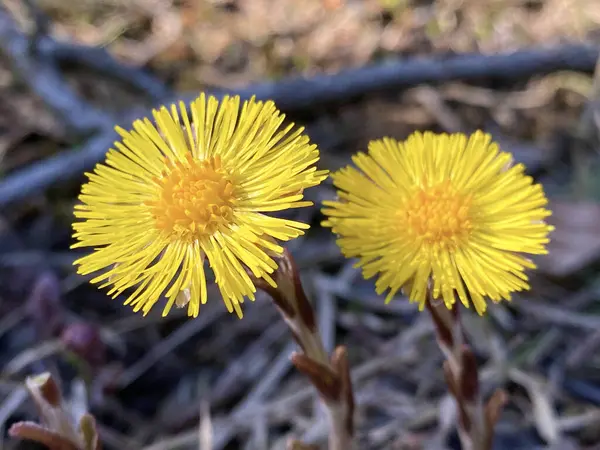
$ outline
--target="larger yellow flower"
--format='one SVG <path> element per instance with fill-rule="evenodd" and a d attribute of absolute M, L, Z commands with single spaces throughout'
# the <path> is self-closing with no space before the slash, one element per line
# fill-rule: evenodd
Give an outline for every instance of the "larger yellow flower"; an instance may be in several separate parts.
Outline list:
<path fill-rule="evenodd" d="M 242 316 L 241 305 L 245 296 L 254 299 L 255 287 L 246 270 L 274 285 L 270 274 L 278 267 L 271 256 L 284 250 L 275 240 L 286 241 L 301 235 L 309 225 L 266 215 L 270 212 L 312 205 L 303 199 L 303 189 L 319 184 L 328 174 L 313 167 L 319 158 L 318 150 L 299 129 L 291 132 L 292 124 L 282 127 L 284 117 L 271 102 L 245 101 L 241 107 L 239 97 L 225 98 L 220 102 L 202 95 L 190 105 L 191 119 L 184 104 L 153 111 L 155 124 L 148 119 L 135 121 L 131 131 L 116 128 L 122 139 L 108 152 L 105 163 L 97 165 L 82 188 L 81 205 L 76 206 L 75 238 L 79 241 L 72 247 L 94 247 L 94 252 L 76 261 L 79 274 L 104 271 L 91 282 L 112 287 L 108 293 L 114 297 L 133 287 L 125 303 L 146 314 L 164 293 L 168 299 L 162 315 L 167 314 L 174 303 L 180 306 L 188 305 L 188 314 L 195 317 L 207 299 L 207 286 L 204 263 L 207 258 L 228 310 Z"/>
<path fill-rule="evenodd" d="M 390 139 L 370 142 L 368 154 L 360 153 L 352 158 L 359 170 L 349 165 L 331 176 L 340 196 L 338 200 L 325 202 L 324 213 L 329 217 L 323 224 L 339 235 L 338 243 L 346 257 L 359 257 L 358 267 L 362 267 L 365 279 L 380 274 L 375 284 L 379 295 L 388 289 L 387 302 L 404 286 L 410 299 L 423 307 L 428 293 L 435 299 L 441 298 L 450 309 L 457 295 L 467 308 L 470 299 L 480 315 L 486 310 L 485 296 L 495 301 L 510 300 L 511 293 L 529 288 L 524 270 L 536 266 L 520 253 L 543 254 L 551 227 L 543 221 L 551 213 L 544 207 L 547 203 L 542 187 L 524 174 L 524 166 L 520 164 L 510 167 L 512 158 L 509 153 L 501 152 L 489 135 L 478 131 L 469 137 L 462 134 L 439 134 L 416 132 L 403 143 Z"/>

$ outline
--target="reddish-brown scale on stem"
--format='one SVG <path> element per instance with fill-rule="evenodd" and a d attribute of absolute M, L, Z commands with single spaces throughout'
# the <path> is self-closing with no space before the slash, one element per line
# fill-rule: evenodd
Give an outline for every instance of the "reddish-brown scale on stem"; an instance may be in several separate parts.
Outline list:
<path fill-rule="evenodd" d="M 478 371 L 476 359 L 472 351 L 468 346 L 464 345 L 461 351 L 461 363 L 462 367 L 460 381 L 460 393 L 462 398 L 466 401 L 471 403 L 476 402 L 480 394 L 479 389 Z"/>

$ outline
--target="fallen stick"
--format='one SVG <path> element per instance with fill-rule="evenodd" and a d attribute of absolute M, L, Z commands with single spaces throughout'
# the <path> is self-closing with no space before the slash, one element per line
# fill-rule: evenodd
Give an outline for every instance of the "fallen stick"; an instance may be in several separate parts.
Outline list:
<path fill-rule="evenodd" d="M 70 43 L 57 40 L 45 34 L 48 20 L 29 0 L 25 2 L 30 9 L 36 24 L 34 32 L 28 35 L 19 28 L 6 9 L 0 7 L 0 51 L 10 60 L 12 68 L 37 96 L 51 109 L 59 115 L 71 137 L 87 137 L 104 129 L 112 127 L 115 121 L 113 116 L 91 105 L 73 91 L 63 73 L 63 66 L 70 65 L 85 67 L 124 83 L 143 94 L 155 102 L 160 102 L 174 95 L 171 90 L 160 80 L 138 68 L 125 65 L 114 59 L 106 49 Z"/>
<path fill-rule="evenodd" d="M 593 72 L 600 51 L 600 47 L 580 44 L 570 44 L 553 48 L 535 48 L 493 55 L 467 54 L 444 57 L 435 56 L 419 57 L 382 62 L 360 68 L 350 69 L 334 74 L 325 74 L 304 78 L 291 78 L 273 82 L 261 83 L 233 92 L 243 97 L 255 95 L 259 98 L 274 100 L 280 109 L 288 113 L 314 109 L 327 104 L 336 104 L 348 102 L 367 94 L 404 89 L 418 85 L 438 83 L 456 80 L 470 81 L 488 78 L 506 80 L 516 80 L 563 70 Z"/>
<path fill-rule="evenodd" d="M 28 36 L 21 32 L 6 10 L 0 7 L 0 53 L 4 54 L 10 61 L 12 69 L 16 72 L 21 80 L 26 83 L 33 92 L 44 101 L 44 103 L 61 117 L 68 131 L 79 136 L 88 136 L 103 128 L 110 126 L 114 119 L 107 113 L 92 106 L 77 95 L 68 83 L 57 64 L 56 61 L 35 51 Z"/>

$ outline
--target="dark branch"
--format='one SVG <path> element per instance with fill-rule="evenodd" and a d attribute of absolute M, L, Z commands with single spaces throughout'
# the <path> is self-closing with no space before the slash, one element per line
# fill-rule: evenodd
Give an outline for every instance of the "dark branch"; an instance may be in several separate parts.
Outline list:
<path fill-rule="evenodd" d="M 93 107 L 79 97 L 71 88 L 61 73 L 55 61 L 43 54 L 33 51 L 30 39 L 20 31 L 6 10 L 0 7 L 0 52 L 6 55 L 12 63 L 14 69 L 28 86 L 53 110 L 63 119 L 67 128 L 76 135 L 82 136 L 89 135 L 101 129 L 111 126 L 114 120 L 109 114 Z"/>
<path fill-rule="evenodd" d="M 48 19 L 28 0 L 27 4 L 36 24 L 36 30 L 30 37 L 23 33 L 17 26 L 6 10 L 0 8 L 0 51 L 8 57 L 14 69 L 28 86 L 43 100 L 46 105 L 59 114 L 71 136 L 79 137 L 86 136 L 106 128 L 112 128 L 116 119 L 107 113 L 95 108 L 77 95 L 69 85 L 63 75 L 61 65 L 70 64 L 85 67 L 127 84 L 157 103 L 173 97 L 172 91 L 158 79 L 140 69 L 122 64 L 113 58 L 105 49 L 57 41 L 45 34 Z"/>
<path fill-rule="evenodd" d="M 95 166 L 104 156 L 118 136 L 111 127 L 88 140 L 82 145 L 32 164 L 14 174 L 7 177 L 0 183 L 0 210 L 12 203 L 36 194 L 47 189 L 56 183 L 74 179 L 78 177 Z M 122 123 L 123 127 L 129 125 L 144 112 L 138 110 L 138 114 L 130 113 Z"/>
<path fill-rule="evenodd" d="M 80 65 L 128 84 L 153 100 L 159 102 L 173 95 L 163 82 L 142 70 L 138 68 L 125 65 L 116 60 L 105 48 L 92 47 L 54 40 L 49 35 L 51 20 L 38 6 L 35 0 L 23 0 L 35 23 L 35 32 L 31 39 L 36 51 L 47 56 L 51 60 L 58 64 L 63 63 Z"/>
<path fill-rule="evenodd" d="M 39 52 L 61 63 L 68 63 L 80 65 L 87 68 L 93 69 L 97 72 L 126 83 L 143 93 L 156 102 L 160 102 L 170 97 L 174 94 L 158 79 L 140 69 L 122 64 L 113 58 L 106 49 L 62 42 L 57 41 L 48 37 L 44 37 L 39 42 L 37 48 Z"/>
<path fill-rule="evenodd" d="M 403 89 L 421 84 L 428 84 L 459 80 L 469 81 L 488 78 L 507 80 L 525 79 L 537 75 L 566 70 L 592 72 L 600 51 L 599 47 L 586 45 L 572 44 L 554 48 L 540 48 L 493 55 L 469 54 L 442 58 L 438 57 L 424 57 L 391 61 L 329 75 L 318 75 L 308 78 L 294 78 L 275 82 L 261 83 L 233 92 L 245 98 L 255 94 L 258 98 L 274 100 L 281 110 L 288 112 L 311 109 L 330 103 L 343 103 L 368 94 Z"/>

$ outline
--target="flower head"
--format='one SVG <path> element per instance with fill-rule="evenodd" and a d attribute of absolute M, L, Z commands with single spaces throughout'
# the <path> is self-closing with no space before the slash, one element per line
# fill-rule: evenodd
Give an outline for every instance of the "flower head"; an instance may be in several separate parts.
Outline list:
<path fill-rule="evenodd" d="M 80 274 L 102 271 L 92 282 L 111 287 L 109 294 L 115 297 L 133 288 L 125 303 L 146 314 L 164 293 L 168 300 L 163 312 L 165 316 L 174 303 L 179 306 L 188 305 L 188 315 L 197 316 L 200 304 L 207 301 L 207 285 L 204 262 L 208 260 L 227 308 L 242 316 L 240 304 L 246 296 L 253 300 L 256 289 L 247 272 L 274 285 L 271 273 L 278 267 L 271 255 L 281 254 L 283 249 L 276 241 L 287 241 L 302 234 L 309 226 L 295 221 L 272 217 L 265 213 L 312 205 L 303 199 L 303 189 L 319 184 L 327 175 L 326 171 L 317 171 L 314 165 L 319 159 L 318 150 L 300 130 L 291 131 L 293 124 L 282 127 L 284 117 L 272 102 L 246 101 L 240 106 L 240 97 L 226 97 L 221 101 L 203 94 L 190 105 L 191 118 L 184 103 L 153 111 L 154 123 L 147 119 L 134 121 L 132 131 L 116 128 L 122 139 L 107 154 L 105 162 L 97 165 L 82 188 L 81 203 L 75 209 L 74 237 L 79 241 L 72 247 L 94 247 L 94 252 L 76 261 Z"/>
<path fill-rule="evenodd" d="M 544 208 L 547 203 L 542 187 L 525 174 L 522 163 L 511 166 L 512 158 L 509 153 L 501 152 L 489 135 L 479 132 L 470 135 L 422 133 L 416 132 L 404 142 L 387 139 L 370 142 L 368 154 L 360 153 L 352 157 L 357 168 L 348 166 L 331 175 L 339 195 L 338 201 L 326 201 L 324 211 L 328 218 L 323 224 L 339 235 L 338 244 L 346 257 L 358 257 L 365 279 L 377 275 L 376 288 L 379 294 L 389 289 L 386 301 L 390 300 L 400 288 L 404 288 L 410 299 L 423 307 L 428 293 L 435 299 L 441 298 L 450 309 L 457 295 L 467 308 L 470 300 L 481 315 L 486 309 L 485 296 L 495 301 L 510 300 L 511 292 L 530 288 L 524 270 L 536 266 L 521 253 L 543 254 L 552 228 L 543 221 L 551 212 Z"/>

